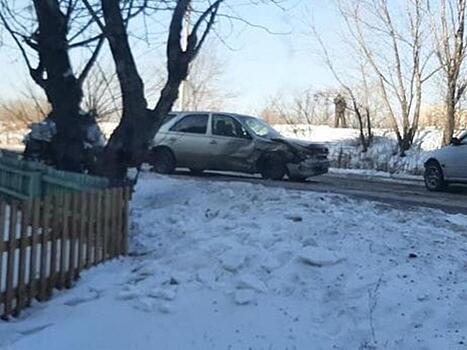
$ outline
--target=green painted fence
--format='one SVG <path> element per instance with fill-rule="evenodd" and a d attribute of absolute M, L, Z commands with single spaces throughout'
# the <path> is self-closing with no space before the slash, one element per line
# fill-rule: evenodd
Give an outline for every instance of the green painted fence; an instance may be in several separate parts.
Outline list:
<path fill-rule="evenodd" d="M 0 157 L 0 195 L 17 199 L 29 199 L 40 196 L 89 190 L 90 189 L 102 189 L 108 187 L 108 179 L 99 177 L 57 170 L 41 163 L 22 160 L 17 155 L 1 152 Z"/>

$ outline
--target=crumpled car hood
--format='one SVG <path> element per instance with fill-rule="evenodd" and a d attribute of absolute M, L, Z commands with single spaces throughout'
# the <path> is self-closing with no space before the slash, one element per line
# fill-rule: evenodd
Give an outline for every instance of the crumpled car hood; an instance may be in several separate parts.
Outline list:
<path fill-rule="evenodd" d="M 279 139 L 273 139 L 273 141 L 275 141 L 285 143 L 289 145 L 294 146 L 300 149 L 312 150 L 321 149 L 327 149 L 327 145 L 320 143 L 316 143 L 304 140 L 289 138 L 283 138 Z"/>

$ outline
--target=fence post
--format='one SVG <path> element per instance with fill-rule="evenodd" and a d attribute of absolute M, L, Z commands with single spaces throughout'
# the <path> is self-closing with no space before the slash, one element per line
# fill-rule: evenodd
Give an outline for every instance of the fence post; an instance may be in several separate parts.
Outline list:
<path fill-rule="evenodd" d="M 103 210 L 103 223 L 102 227 L 103 237 L 103 242 L 104 260 L 106 260 L 110 249 L 108 244 L 109 242 L 109 219 L 110 207 L 109 203 L 110 199 L 110 190 L 106 189 L 105 191 L 104 189 Z"/>
<path fill-rule="evenodd" d="M 3 282 L 3 255 L 5 243 L 5 237 L 6 217 L 5 213 L 6 209 L 6 204 L 4 200 L 0 199 L 0 307 L 4 302 L 2 290 L 4 285 Z"/>
<path fill-rule="evenodd" d="M 127 255 L 128 253 L 128 241 L 129 219 L 129 203 L 131 192 L 131 188 L 125 186 L 124 190 L 124 194 L 122 220 L 122 228 L 123 250 L 123 255 Z"/>
<path fill-rule="evenodd" d="M 86 238 L 86 265 L 85 265 L 87 269 L 91 267 L 92 261 L 91 255 L 92 251 L 92 246 L 91 242 L 92 234 L 94 228 L 93 224 L 95 212 L 93 202 L 94 197 L 92 192 L 87 193 L 88 205 L 88 224 Z"/>
<path fill-rule="evenodd" d="M 70 195 L 65 193 L 63 196 L 62 217 L 62 226 L 60 238 L 60 263 L 59 278 L 57 286 L 58 289 L 63 289 L 66 285 L 67 259 L 67 246 L 69 235 L 69 219 L 70 199 Z"/>
<path fill-rule="evenodd" d="M 26 284 L 25 280 L 26 274 L 26 257 L 28 250 L 27 240 L 30 217 L 32 202 L 29 200 L 20 202 L 19 208 L 21 213 L 20 228 L 19 253 L 18 278 L 18 284 L 16 290 L 16 304 L 14 314 L 15 317 L 19 316 L 21 311 L 24 307 L 25 302 L 26 290 L 25 288 Z"/>
<path fill-rule="evenodd" d="M 50 220 L 50 213 L 52 206 L 51 207 L 52 200 L 52 196 L 46 196 L 42 208 L 42 222 L 41 245 L 40 270 L 40 285 L 39 300 L 43 301 L 47 299 L 48 286 L 47 269 L 47 265 L 49 254 L 49 246 L 48 241 L 53 239 L 53 229 L 49 234 Z M 50 269 L 51 272 L 51 266 Z"/>
<path fill-rule="evenodd" d="M 79 193 L 72 193 L 71 198 L 71 215 L 69 215 L 69 220 L 71 220 L 71 228 L 69 232 L 70 233 L 69 242 L 70 247 L 69 252 L 70 250 L 69 259 L 69 267 L 67 276 L 66 287 L 70 289 L 75 278 L 75 274 L 76 270 L 75 271 L 76 259 L 76 246 L 78 230 L 78 223 L 79 197 Z"/>
<path fill-rule="evenodd" d="M 48 289 L 47 293 L 49 298 L 52 294 L 57 280 L 57 251 L 58 239 L 60 232 L 60 213 L 62 206 L 62 201 L 60 195 L 56 194 L 53 198 L 53 205 L 52 226 L 50 238 L 51 240 L 51 246 L 50 269 L 50 275 L 48 279 Z"/>
<path fill-rule="evenodd" d="M 78 250 L 78 259 L 77 268 L 74 276 L 75 280 L 79 278 L 79 275 L 84 266 L 84 254 L 85 250 L 84 248 L 86 224 L 87 215 L 86 208 L 86 192 L 80 192 L 80 212 L 79 210 L 80 217 L 79 227 Z"/>
<path fill-rule="evenodd" d="M 40 198 L 35 198 L 32 203 L 32 217 L 31 238 L 30 240 L 31 244 L 30 253 L 29 276 L 29 286 L 28 291 L 27 306 L 30 306 L 33 298 L 37 295 L 38 292 L 36 275 L 37 269 L 36 265 L 37 263 L 38 236 L 38 233 L 41 207 Z"/>
<path fill-rule="evenodd" d="M 116 245 L 116 254 L 117 256 L 122 255 L 122 234 L 121 236 L 122 228 L 122 206 L 123 188 L 117 188 L 116 194 L 115 213 L 115 219 L 116 221 L 114 233 L 115 237 Z"/>
<path fill-rule="evenodd" d="M 6 282 L 4 314 L 2 318 L 7 320 L 12 311 L 12 306 L 14 295 L 14 284 L 15 256 L 15 251 L 17 231 L 17 223 L 18 205 L 16 201 L 12 201 L 9 206 L 10 219 L 9 224 L 8 244 L 7 257 L 7 267 Z"/>
<path fill-rule="evenodd" d="M 99 202 L 101 195 L 100 191 L 92 193 L 92 199 L 93 211 L 95 215 L 93 222 L 93 231 L 94 253 L 94 265 L 96 265 L 103 260 L 103 254 L 102 249 L 100 245 L 100 231 L 98 223 L 100 218 L 99 209 Z"/>
<path fill-rule="evenodd" d="M 114 188 L 115 189 L 111 189 L 110 196 L 110 220 L 109 225 L 110 253 L 110 258 L 113 258 L 118 255 L 117 248 L 117 242 L 118 238 L 116 230 L 116 203 L 117 205 L 116 197 L 118 189 Z"/>

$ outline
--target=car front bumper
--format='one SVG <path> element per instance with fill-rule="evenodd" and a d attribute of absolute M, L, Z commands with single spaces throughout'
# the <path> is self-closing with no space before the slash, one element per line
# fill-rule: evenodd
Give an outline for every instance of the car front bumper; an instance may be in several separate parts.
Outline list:
<path fill-rule="evenodd" d="M 308 177 L 320 175 L 324 174 L 328 172 L 330 166 L 330 162 L 326 159 L 327 160 L 306 159 L 306 160 L 296 164 L 292 163 L 287 164 L 288 172 L 291 177 Z"/>

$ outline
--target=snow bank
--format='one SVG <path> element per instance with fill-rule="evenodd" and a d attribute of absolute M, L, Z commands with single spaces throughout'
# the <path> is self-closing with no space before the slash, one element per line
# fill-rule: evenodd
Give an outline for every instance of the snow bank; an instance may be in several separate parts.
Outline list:
<path fill-rule="evenodd" d="M 369 170 L 373 170 L 395 174 L 406 174 L 419 175 L 423 173 L 425 160 L 429 157 L 430 151 L 441 147 L 442 141 L 442 131 L 434 128 L 428 128 L 418 131 L 415 137 L 412 149 L 408 151 L 406 157 L 400 157 L 398 154 L 398 145 L 393 131 L 385 129 L 374 129 L 374 142 L 370 148 L 366 153 L 362 153 L 359 144 L 359 131 L 355 129 L 351 129 L 333 128 L 325 126 L 297 125 L 276 125 L 275 128 L 279 130 L 285 136 L 311 140 L 317 142 L 327 143 L 330 150 L 330 157 L 333 167 L 338 168 Z"/>
<path fill-rule="evenodd" d="M 105 264 L 86 273 L 74 289 L 59 294 L 51 301 L 28 310 L 23 319 L 9 323 L 0 323 L 0 349 L 63 349 L 282 349 L 465 349 L 467 330 L 467 300 L 466 215 L 449 215 L 429 209 L 399 211 L 383 204 L 353 200 L 344 196 L 295 191 L 243 183 L 212 183 L 202 180 L 178 180 L 161 177 L 147 178 L 141 180 L 132 204 L 131 257 Z"/>

